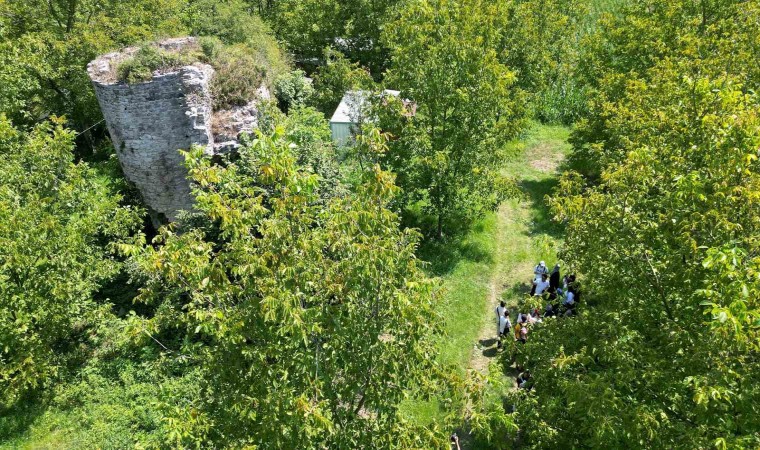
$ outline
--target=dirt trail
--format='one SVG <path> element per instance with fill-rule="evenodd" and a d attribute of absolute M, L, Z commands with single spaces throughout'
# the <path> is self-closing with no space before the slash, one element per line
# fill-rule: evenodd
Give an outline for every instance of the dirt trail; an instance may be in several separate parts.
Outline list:
<path fill-rule="evenodd" d="M 503 299 L 513 314 L 519 297 L 530 290 L 530 280 L 533 267 L 541 256 L 541 252 L 536 245 L 532 219 L 536 208 L 544 208 L 543 204 L 539 205 L 526 199 L 505 201 L 500 207 L 497 216 L 498 221 L 496 239 L 497 256 L 498 260 L 494 267 L 489 286 L 489 300 L 483 313 L 487 318 L 474 345 L 469 366 L 483 373 L 487 372 L 491 359 L 498 355 L 495 308 Z M 524 155 L 537 154 L 537 158 L 525 158 L 519 163 L 531 168 L 519 175 L 518 182 L 522 183 L 525 179 L 548 181 L 555 179 L 564 155 L 554 142 L 541 142 Z"/>
<path fill-rule="evenodd" d="M 505 267 L 504 259 L 500 259 L 494 270 L 489 283 L 489 300 L 483 313 L 490 318 L 479 332 L 478 340 L 473 349 L 469 367 L 483 373 L 487 371 L 491 359 L 498 354 L 497 345 L 496 322 L 495 308 L 501 300 L 501 295 L 508 282 L 508 276 L 511 271 L 511 267 Z M 504 252 L 509 250 L 505 246 L 505 229 L 516 219 L 513 214 L 515 210 L 511 206 L 505 203 L 500 206 L 497 216 L 498 220 L 497 245 L 497 255 L 501 256 Z"/>
<path fill-rule="evenodd" d="M 522 261 L 520 257 L 531 250 L 531 240 L 527 233 L 527 229 L 530 205 L 525 202 L 520 203 L 512 202 L 506 202 L 500 206 L 498 214 L 499 231 L 497 235 L 497 246 L 500 259 L 496 265 L 490 280 L 489 291 L 489 300 L 483 313 L 488 318 L 480 332 L 471 356 L 470 367 L 483 373 L 487 372 L 491 359 L 498 355 L 497 345 L 496 322 L 495 309 L 501 300 L 506 302 L 508 308 L 514 312 L 519 296 L 530 290 L 529 280 L 532 272 L 533 264 L 527 261 Z"/>
<path fill-rule="evenodd" d="M 555 243 L 559 237 L 553 231 L 549 221 L 544 198 L 556 184 L 559 170 L 568 148 L 566 131 L 545 126 L 533 139 L 526 140 L 521 156 L 510 162 L 504 171 L 506 175 L 515 177 L 525 194 L 524 198 L 507 200 L 500 205 L 497 213 L 496 254 L 489 280 L 488 300 L 483 315 L 483 324 L 474 343 L 469 362 L 469 368 L 487 374 L 490 363 L 498 355 L 495 308 L 503 299 L 512 313 L 512 321 L 516 321 L 516 307 L 521 296 L 529 292 L 533 268 L 538 260 L 545 259 L 548 264 L 553 264 L 556 257 L 556 246 L 545 246 L 546 242 Z M 472 436 L 463 432 L 460 436 L 460 443 L 463 450 L 477 448 Z M 505 376 L 513 379 L 517 374 L 513 367 Z"/>

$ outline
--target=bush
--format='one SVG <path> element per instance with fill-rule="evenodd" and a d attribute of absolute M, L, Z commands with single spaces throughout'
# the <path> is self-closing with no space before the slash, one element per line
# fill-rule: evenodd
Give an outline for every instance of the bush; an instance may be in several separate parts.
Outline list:
<path fill-rule="evenodd" d="M 217 59 L 224 48 L 224 45 L 220 39 L 215 37 L 207 36 L 199 38 L 199 43 L 201 50 L 203 54 L 203 58 L 204 62 L 211 64 Z"/>
<path fill-rule="evenodd" d="M 217 71 L 211 83 L 214 110 L 221 110 L 244 105 L 257 96 L 258 89 L 265 83 L 267 72 L 266 62 L 257 58 L 246 45 L 236 45 L 222 49 L 211 63 Z"/>
<path fill-rule="evenodd" d="M 569 79 L 559 80 L 547 87 L 542 91 L 536 94 L 534 99 L 535 117 L 543 123 L 561 124 L 570 125 L 576 122 L 583 114 L 588 93 L 585 87 L 580 85 L 573 80 Z"/>
<path fill-rule="evenodd" d="M 197 55 L 191 51 L 171 52 L 163 50 L 153 45 L 147 45 L 140 48 L 134 56 L 123 61 L 117 68 L 117 76 L 120 81 L 124 81 L 130 84 L 149 81 L 152 77 L 154 71 L 161 69 L 161 70 L 174 69 L 191 64 L 197 59 Z"/>
<path fill-rule="evenodd" d="M 277 98 L 281 109 L 286 112 L 293 107 L 306 104 L 314 94 L 314 89 L 310 80 L 305 77 L 305 73 L 301 70 L 295 70 L 281 75 L 275 80 L 274 87 L 275 95 Z"/>

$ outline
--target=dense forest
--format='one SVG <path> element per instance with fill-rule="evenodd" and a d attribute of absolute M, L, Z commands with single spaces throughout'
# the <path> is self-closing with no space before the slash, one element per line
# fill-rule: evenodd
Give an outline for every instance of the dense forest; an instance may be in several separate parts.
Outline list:
<path fill-rule="evenodd" d="M 0 0 L 0 448 L 338 448 L 759 448 L 760 439 L 760 2 L 741 0 Z M 174 220 L 157 219 L 139 188 L 126 177 L 86 67 L 93 59 L 127 47 L 137 50 L 114 74 L 125 86 L 149 82 L 155 73 L 202 61 L 217 70 L 210 92 L 218 109 L 244 106 L 263 85 L 274 95 L 258 100 L 257 126 L 232 153 L 212 156 L 201 147 L 179 148 L 195 203 Z M 528 337 L 506 335 L 479 369 L 469 360 L 475 332 L 495 333 L 489 296 L 469 283 L 484 269 L 467 261 L 506 266 L 522 249 L 503 228 L 518 214 L 506 205 L 531 205 L 539 214 L 527 222 L 533 252 L 572 275 L 573 308 L 528 327 Z M 361 120 L 348 144 L 336 144 L 328 121 L 348 90 L 366 93 Z M 520 287 L 500 293 L 517 324 L 528 310 L 551 311 L 551 299 Z M 187 54 L 168 54 L 152 45 L 167 38 L 197 36 L 198 48 Z M 528 181 L 530 151 L 549 159 L 554 182 Z M 556 130 L 567 150 L 553 155 L 535 131 Z M 543 171 L 549 160 L 531 163 Z"/>

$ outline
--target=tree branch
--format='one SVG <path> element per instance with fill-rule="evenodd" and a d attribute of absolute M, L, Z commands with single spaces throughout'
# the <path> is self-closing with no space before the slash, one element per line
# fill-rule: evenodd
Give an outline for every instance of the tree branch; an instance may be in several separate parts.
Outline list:
<path fill-rule="evenodd" d="M 654 285 L 658 292 L 660 296 L 661 301 L 666 311 L 666 313 L 671 320 L 675 321 L 675 319 L 670 306 L 667 301 L 667 297 L 662 287 L 661 282 L 656 270 L 653 266 L 648 254 L 645 250 L 644 255 L 646 260 L 652 273 L 652 275 L 655 281 Z"/>

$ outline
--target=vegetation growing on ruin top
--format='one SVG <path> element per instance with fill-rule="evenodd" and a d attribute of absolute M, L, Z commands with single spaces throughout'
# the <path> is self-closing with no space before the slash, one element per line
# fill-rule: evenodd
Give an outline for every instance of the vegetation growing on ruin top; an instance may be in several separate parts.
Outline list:
<path fill-rule="evenodd" d="M 174 70 L 184 66 L 190 65 L 198 60 L 200 53 L 195 45 L 176 51 L 172 51 L 163 49 L 154 44 L 148 44 L 140 47 L 134 55 L 122 61 L 116 68 L 118 80 L 132 84 L 150 81 L 154 72 L 158 70 L 165 71 Z"/>
<path fill-rule="evenodd" d="M 120 62 L 116 68 L 117 80 L 131 84 L 150 81 L 156 71 L 171 71 L 198 62 L 209 64 L 216 70 L 210 85 L 214 110 L 223 110 L 245 105 L 256 97 L 261 86 L 271 87 L 276 77 L 287 70 L 288 66 L 276 43 L 267 36 L 244 43 L 225 45 L 220 39 L 213 37 L 203 37 L 177 49 L 165 49 L 154 43 L 143 45 L 133 55 Z"/>
<path fill-rule="evenodd" d="M 287 70 L 287 65 L 277 45 L 273 42 L 263 39 L 255 44 L 249 43 L 243 43 L 225 46 L 219 38 L 205 37 L 199 40 L 202 53 L 201 59 L 215 68 L 215 74 L 211 82 L 211 87 L 214 110 L 222 110 L 244 105 L 257 96 L 258 91 L 261 86 L 271 88 L 276 77 Z"/>

